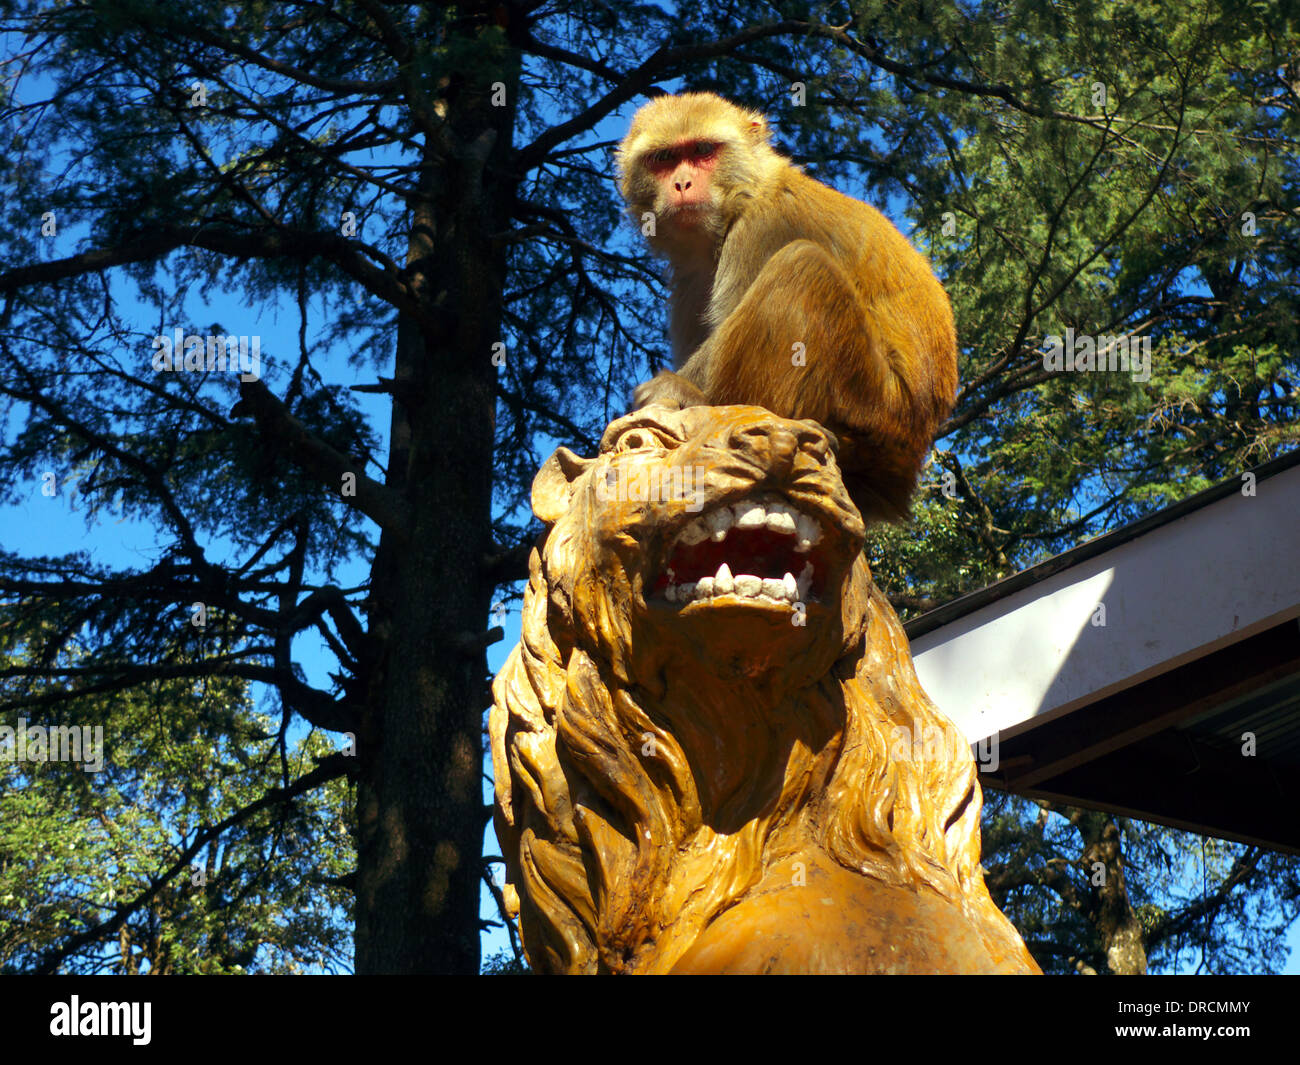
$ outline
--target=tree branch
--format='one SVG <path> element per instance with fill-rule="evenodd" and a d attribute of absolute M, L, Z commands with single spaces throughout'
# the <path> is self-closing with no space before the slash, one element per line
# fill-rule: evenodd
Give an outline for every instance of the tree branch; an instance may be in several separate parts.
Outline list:
<path fill-rule="evenodd" d="M 408 503 L 388 487 L 368 477 L 362 469 L 348 457 L 315 435 L 280 402 L 260 380 L 240 382 L 241 400 L 232 412 L 232 416 L 251 415 L 268 441 L 277 450 L 282 449 L 289 460 L 377 523 L 380 527 L 404 540 L 409 538 L 411 519 Z M 342 496 L 342 479 L 347 473 L 355 477 L 355 496 Z"/>

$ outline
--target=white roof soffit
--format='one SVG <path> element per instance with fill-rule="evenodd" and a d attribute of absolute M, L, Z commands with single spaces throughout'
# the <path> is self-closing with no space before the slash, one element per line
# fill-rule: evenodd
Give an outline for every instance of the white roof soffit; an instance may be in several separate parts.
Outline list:
<path fill-rule="evenodd" d="M 1300 615 L 1300 453 L 1292 452 L 1255 470 L 1254 495 L 1242 495 L 1243 480 L 1225 483 L 921 617 L 908 625 L 917 672 L 926 692 L 972 742 L 997 733 L 1010 737 Z"/>

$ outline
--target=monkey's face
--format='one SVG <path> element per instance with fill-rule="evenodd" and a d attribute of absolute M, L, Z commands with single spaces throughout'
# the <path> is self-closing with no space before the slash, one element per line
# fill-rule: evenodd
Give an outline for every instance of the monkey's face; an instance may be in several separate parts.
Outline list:
<path fill-rule="evenodd" d="M 564 569 L 572 571 L 580 551 L 582 573 L 553 586 L 552 607 L 582 628 L 583 620 L 598 619 L 583 636 L 608 651 L 609 626 L 626 635 L 611 657 L 626 680 L 655 674 L 680 656 L 707 649 L 712 660 L 750 678 L 780 671 L 789 682 L 820 674 L 843 652 L 842 633 L 859 631 L 857 613 L 866 595 L 844 595 L 848 588 L 870 580 L 861 552 L 865 527 L 844 488 L 833 453 L 833 439 L 816 423 L 782 419 L 756 407 L 693 407 L 675 411 L 649 406 L 610 424 L 597 459 L 584 461 L 564 451 L 547 462 L 534 487 L 534 508 L 545 521 L 554 518 L 547 553 L 566 552 Z M 611 610 L 621 615 L 619 624 L 608 626 Z"/>
<path fill-rule="evenodd" d="M 644 157 L 643 165 L 656 185 L 656 204 L 660 217 L 669 224 L 688 230 L 706 223 L 717 210 L 714 192 L 714 176 L 724 145 L 717 141 L 687 138 L 671 145 L 653 150 Z"/>
<path fill-rule="evenodd" d="M 640 151 L 621 186 L 632 214 L 641 223 L 652 246 L 665 250 L 685 245 L 713 245 L 722 239 L 721 186 L 717 180 L 719 167 L 731 149 L 725 141 L 687 137 Z M 645 225 L 647 215 L 654 216 L 651 225 Z"/>
<path fill-rule="evenodd" d="M 652 245 L 671 253 L 677 246 L 720 241 L 734 190 L 752 189 L 768 171 L 776 158 L 770 148 L 765 120 L 710 93 L 660 97 L 639 110 L 619 151 L 620 190 L 636 222 L 641 225 Z M 654 226 L 645 226 L 647 213 L 653 215 Z"/>

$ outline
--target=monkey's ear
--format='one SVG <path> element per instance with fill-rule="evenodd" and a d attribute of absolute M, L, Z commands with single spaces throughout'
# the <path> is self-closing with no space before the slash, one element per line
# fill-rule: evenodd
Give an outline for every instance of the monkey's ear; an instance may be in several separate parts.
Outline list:
<path fill-rule="evenodd" d="M 559 447 L 540 469 L 532 485 L 531 504 L 535 515 L 546 524 L 554 524 L 568 509 L 572 494 L 573 483 L 595 461 L 581 458 L 565 447 Z"/>
<path fill-rule="evenodd" d="M 768 126 L 765 117 L 756 112 L 750 112 L 747 117 L 749 122 L 745 130 L 750 141 L 757 143 L 767 143 L 770 139 Z"/>

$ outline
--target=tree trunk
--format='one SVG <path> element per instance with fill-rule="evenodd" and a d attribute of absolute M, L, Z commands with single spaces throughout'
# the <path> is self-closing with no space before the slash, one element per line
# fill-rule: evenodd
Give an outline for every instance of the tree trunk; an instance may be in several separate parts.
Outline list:
<path fill-rule="evenodd" d="M 1091 822 L 1084 859 L 1097 892 L 1097 923 L 1110 972 L 1117 975 L 1146 975 L 1147 961 L 1141 924 L 1131 905 L 1125 881 L 1119 828 L 1113 817 L 1097 814 L 1088 818 Z M 1102 865 L 1099 885 L 1095 876 L 1094 862 Z"/>
<path fill-rule="evenodd" d="M 443 137 L 429 136 L 418 193 L 412 197 L 412 227 L 406 274 L 423 311 L 421 321 L 405 315 L 399 325 L 388 485 L 403 494 L 411 510 L 409 537 L 383 532 L 372 573 L 366 715 L 358 741 L 358 863 L 355 947 L 357 972 L 477 974 L 479 966 L 479 901 L 485 809 L 482 792 L 482 715 L 488 703 L 484 635 L 494 584 L 486 563 L 492 554 L 491 496 L 496 368 L 491 361 L 492 345 L 499 337 L 505 255 L 491 237 L 506 228 L 513 191 L 505 164 L 515 110 L 490 106 L 486 97 L 451 87 L 437 116 Z"/>

